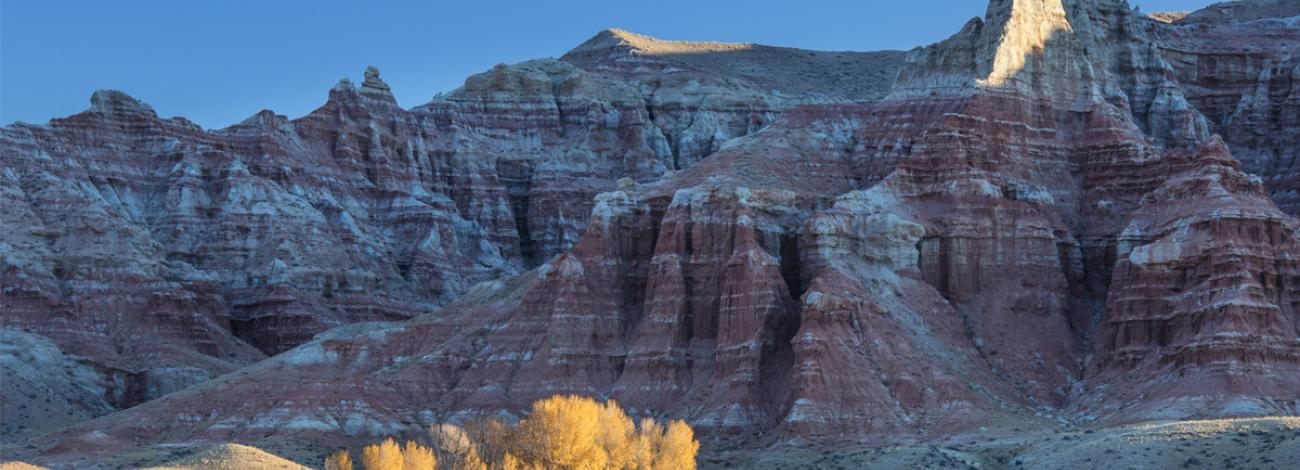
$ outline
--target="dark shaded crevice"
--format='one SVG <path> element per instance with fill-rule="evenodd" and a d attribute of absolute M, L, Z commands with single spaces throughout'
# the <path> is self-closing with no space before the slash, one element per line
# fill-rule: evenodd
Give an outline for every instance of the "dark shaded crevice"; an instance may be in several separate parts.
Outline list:
<path fill-rule="evenodd" d="M 962 325 L 963 334 L 980 356 L 987 361 L 992 354 L 984 348 L 977 331 L 975 319 L 971 316 L 963 297 L 953 290 L 951 274 L 953 270 L 951 255 L 952 247 L 952 238 L 931 235 L 924 237 L 917 242 L 918 264 L 923 280 L 932 287 L 952 306 Z M 1000 374 L 994 366 L 994 371 Z"/>
<path fill-rule="evenodd" d="M 536 244 L 531 232 L 529 222 L 529 213 L 531 201 L 531 188 L 533 173 L 532 166 L 524 162 L 499 160 L 497 164 L 498 181 L 505 187 L 513 218 L 514 224 L 518 238 L 518 251 L 525 268 L 531 269 L 541 265 L 541 256 L 537 251 Z"/>
<path fill-rule="evenodd" d="M 135 372 L 122 369 L 113 368 L 103 372 L 115 386 L 104 390 L 104 399 L 119 410 L 131 408 L 151 400 L 148 394 L 148 371 Z"/>
<path fill-rule="evenodd" d="M 680 161 L 680 147 L 679 140 L 675 139 L 673 134 L 669 132 L 662 132 L 669 145 L 672 159 L 672 169 L 677 172 L 683 168 Z"/>
<path fill-rule="evenodd" d="M 652 103 L 653 97 L 653 91 L 645 99 L 645 103 L 644 107 L 651 128 L 658 130 L 667 143 L 671 154 L 671 170 L 676 171 L 681 170 L 679 141 L 672 132 L 667 131 L 658 121 L 658 116 Z"/>
<path fill-rule="evenodd" d="M 1113 239 L 1105 238 L 1090 240 L 1085 240 L 1082 246 L 1083 278 L 1081 282 L 1085 292 L 1084 296 L 1092 306 L 1088 312 L 1088 318 L 1076 320 L 1077 323 L 1085 324 L 1088 331 L 1092 332 L 1099 326 L 1103 319 L 1103 312 L 1118 255 L 1118 243 Z"/>
<path fill-rule="evenodd" d="M 339 288 L 333 274 L 326 274 L 323 278 L 322 282 L 321 295 L 323 299 L 329 300 L 333 299 L 335 291 Z"/>
<path fill-rule="evenodd" d="M 615 380 L 622 377 L 626 366 L 627 354 L 620 354 L 616 355 L 610 355 L 610 361 L 615 373 Z"/>
<path fill-rule="evenodd" d="M 933 287 L 947 300 L 951 302 L 952 298 L 949 273 L 951 269 L 951 263 L 949 255 L 950 248 L 947 239 L 936 236 L 925 236 L 915 244 L 918 254 L 918 267 L 922 275 L 922 279 Z"/>
<path fill-rule="evenodd" d="M 248 314 L 238 313 L 230 318 L 231 334 L 240 340 L 254 347 L 269 357 L 286 351 L 312 340 L 318 325 L 312 317 L 294 313 Z M 381 320 L 389 321 L 401 319 L 388 315 Z"/>
<path fill-rule="evenodd" d="M 1088 319 L 1091 315 L 1087 300 L 1087 288 L 1085 280 L 1082 251 L 1079 243 L 1064 232 L 1058 230 L 1053 233 L 1057 239 L 1057 255 L 1063 278 L 1066 280 L 1067 298 L 1067 308 L 1066 312 L 1068 325 L 1077 340 L 1082 344 L 1087 344 L 1090 340 L 1090 331 Z"/>
<path fill-rule="evenodd" d="M 567 118 L 565 109 L 558 97 L 558 87 L 553 87 L 552 94 L 554 98 L 554 104 L 557 114 L 557 119 L 559 123 L 559 137 L 562 139 L 567 136 L 567 124 L 566 120 Z"/>
<path fill-rule="evenodd" d="M 771 340 L 766 343 L 760 358 L 759 366 L 761 386 L 760 391 L 762 400 L 765 404 L 764 409 L 769 410 L 763 432 L 776 428 L 792 406 L 792 387 L 796 372 L 796 356 L 793 346 L 793 339 L 801 327 L 800 305 L 796 298 L 786 303 L 784 315 L 769 317 L 765 329 Z"/>
<path fill-rule="evenodd" d="M 685 303 L 683 302 L 684 311 L 682 315 L 683 329 L 683 337 L 679 338 L 682 344 L 687 344 L 691 338 L 696 337 L 694 302 L 696 298 L 696 280 L 692 269 L 693 249 L 693 223 L 687 222 L 683 231 L 684 241 L 684 248 L 681 254 L 680 266 L 682 273 Z"/>
<path fill-rule="evenodd" d="M 797 233 L 790 233 L 781 235 L 780 242 L 780 272 L 789 292 L 790 297 L 795 300 L 801 298 L 805 290 L 805 285 L 802 273 L 801 255 L 799 245 L 799 238 Z"/>
<path fill-rule="evenodd" d="M 231 334 L 240 340 L 257 348 L 265 353 L 268 351 L 259 344 L 256 336 L 259 332 L 256 322 L 250 319 L 240 319 L 230 318 Z"/>
<path fill-rule="evenodd" d="M 532 236 L 528 221 L 528 217 L 530 198 L 528 194 L 516 195 L 512 194 L 509 198 L 513 213 L 515 226 L 519 240 L 519 249 L 520 255 L 526 267 L 531 268 L 539 265 L 536 243 Z"/>
<path fill-rule="evenodd" d="M 644 216 L 650 225 L 647 231 L 648 237 L 643 239 L 633 246 L 630 259 L 636 260 L 623 274 L 624 283 L 622 308 L 624 313 L 623 328 L 623 336 L 624 340 L 633 338 L 645 314 L 645 302 L 649 281 L 649 273 L 653 257 L 657 251 L 661 228 L 666 209 L 672 199 L 666 199 L 659 201 L 651 201 L 649 213 Z"/>

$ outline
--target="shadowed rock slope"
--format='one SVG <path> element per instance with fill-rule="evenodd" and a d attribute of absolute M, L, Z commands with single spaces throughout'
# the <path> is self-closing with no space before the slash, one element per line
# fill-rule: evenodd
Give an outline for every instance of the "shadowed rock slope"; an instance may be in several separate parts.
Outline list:
<path fill-rule="evenodd" d="M 49 336 L 63 349 L 103 368 L 102 351 L 113 351 L 134 370 L 154 370 L 163 358 L 212 375 L 256 361 L 235 371 L 141 404 L 26 441 L 24 460 L 56 463 L 170 442 L 247 442 L 264 447 L 419 432 L 426 423 L 481 413 L 516 413 L 522 403 L 560 392 L 613 398 L 635 412 L 687 418 L 714 450 L 924 442 L 977 432 L 1007 434 L 1051 420 L 1082 424 L 1297 413 L 1300 397 L 1300 226 L 1287 203 L 1296 170 L 1273 134 L 1232 136 L 1240 124 L 1210 110 L 1221 101 L 1259 102 L 1244 86 L 1196 81 L 1179 50 L 1200 46 L 1196 61 L 1236 60 L 1198 33 L 1230 35 L 1243 45 L 1282 41 L 1297 31 L 1294 22 L 1218 6 L 1171 23 L 1152 20 L 1119 0 L 997 0 L 946 41 L 911 51 L 894 67 L 887 54 L 807 53 L 812 62 L 840 61 L 850 75 L 895 67 L 893 86 L 800 80 L 793 50 L 744 45 L 667 42 L 617 31 L 603 32 L 562 58 L 497 67 L 423 107 L 401 110 L 373 70 L 360 87 L 342 82 L 321 109 L 294 121 L 266 113 L 222 131 L 201 131 L 114 93 L 97 94 L 92 111 L 47 125 L 6 127 L 4 156 L 22 171 L 5 180 L 15 226 L 38 227 L 5 233 L 6 253 L 6 324 Z M 113 325 L 148 322 L 173 352 L 163 355 L 107 346 L 122 341 Z M 1270 88 L 1261 122 L 1295 135 L 1284 94 Z M 131 291 L 146 281 L 176 292 L 170 296 Z M 77 223 L 90 210 L 111 225 Z"/>

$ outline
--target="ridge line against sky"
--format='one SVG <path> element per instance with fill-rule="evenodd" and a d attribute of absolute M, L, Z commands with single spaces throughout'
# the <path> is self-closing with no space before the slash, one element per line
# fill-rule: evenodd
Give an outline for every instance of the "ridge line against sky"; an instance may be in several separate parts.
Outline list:
<path fill-rule="evenodd" d="M 366 5 L 338 0 L 308 1 L 199 0 L 195 1 L 134 0 L 118 2 L 83 0 L 0 0 L 0 126 L 17 122 L 41 123 L 87 109 L 90 95 L 96 89 L 119 89 L 153 106 L 161 116 L 184 116 L 208 129 L 227 127 L 265 108 L 296 118 L 325 103 L 329 88 L 343 77 L 358 82 L 366 65 L 377 65 L 402 107 L 408 108 L 428 102 L 434 95 L 456 89 L 467 76 L 487 70 L 494 64 L 560 56 L 606 27 L 673 40 L 741 42 L 819 50 L 905 50 L 943 40 L 973 17 L 984 15 L 986 0 L 915 0 L 908 2 L 863 2 L 859 0 L 810 0 L 793 9 L 787 1 L 714 1 L 660 0 L 652 8 L 640 3 L 579 0 L 546 2 L 376 2 Z M 1209 0 L 1130 0 L 1144 11 L 1188 11 L 1214 3 Z"/>

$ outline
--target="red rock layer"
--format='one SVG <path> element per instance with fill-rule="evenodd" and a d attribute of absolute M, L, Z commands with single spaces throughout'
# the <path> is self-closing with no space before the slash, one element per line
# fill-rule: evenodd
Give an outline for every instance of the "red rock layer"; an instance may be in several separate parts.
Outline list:
<path fill-rule="evenodd" d="M 180 118 L 160 119 L 151 108 L 118 91 L 97 92 L 89 111 L 42 126 L 18 124 L 0 133 L 4 173 L 0 181 L 8 231 L 2 237 L 5 307 L 3 325 L 50 336 L 63 348 L 106 369 L 103 387 L 119 405 L 133 404 L 226 372 L 307 341 L 324 329 L 355 322 L 404 319 L 432 310 L 480 282 L 519 273 L 573 247 L 586 229 L 596 193 L 650 180 L 704 157 L 678 163 L 660 127 L 698 110 L 671 97 L 687 80 L 659 87 L 657 101 L 649 106 L 639 90 L 614 77 L 588 73 L 562 61 L 544 60 L 499 67 L 468 79 L 462 89 L 410 111 L 401 109 L 373 68 L 358 87 L 346 79 L 332 90 L 326 105 L 293 121 L 266 110 L 225 130 L 205 131 Z M 740 114 L 709 117 L 711 124 L 743 134 L 765 125 Z M 148 376 L 183 370 L 172 389 L 132 385 Z M 761 103 L 751 112 L 773 117 L 781 110 Z M 749 84 L 730 84 L 728 89 L 755 95 Z"/>
<path fill-rule="evenodd" d="M 1142 208 L 1122 233 L 1104 327 L 1102 373 L 1094 381 L 1104 385 L 1086 399 L 1104 402 L 1099 412 L 1128 418 L 1148 416 L 1271 414 L 1292 409 L 1300 382 L 1295 365 L 1300 362 L 1300 286 L 1296 281 L 1300 266 L 1295 255 L 1300 252 L 1297 222 L 1268 203 L 1261 183 L 1241 173 L 1220 142 L 1205 146 L 1193 157 L 1199 167 L 1171 179 L 1143 198 Z"/>
<path fill-rule="evenodd" d="M 1297 179 L 1300 142 L 1295 123 L 1300 121 L 1300 57 L 1295 54 L 1300 38 L 1300 28 L 1296 28 L 1296 17 L 1300 15 L 1300 4 L 1281 0 L 1217 5 L 1172 23 L 1153 25 L 1160 42 L 1160 54 L 1172 67 L 1177 81 L 1191 103 L 1209 119 L 1214 131 L 1222 135 L 1244 170 L 1260 176 L 1273 199 L 1284 212 L 1300 216 L 1300 183 Z"/>
<path fill-rule="evenodd" d="M 535 398 L 567 392 L 614 398 L 636 412 L 689 418 L 714 447 L 918 440 L 1016 427 L 1036 414 L 1064 419 L 1118 421 L 1295 412 L 1300 371 L 1296 219 L 1279 210 L 1259 181 L 1241 169 L 1206 117 L 1189 103 L 1147 22 L 1120 0 L 1010 0 L 991 2 L 986 19 L 972 21 L 950 40 L 912 52 L 891 94 L 876 104 L 835 103 L 781 110 L 771 124 L 725 143 L 707 158 L 656 180 L 657 172 L 682 167 L 682 140 L 636 106 L 632 89 L 602 80 L 642 80 L 664 60 L 615 43 L 612 64 L 594 65 L 615 38 L 599 36 L 568 59 L 607 74 L 593 77 L 556 62 L 527 63 L 477 76 L 453 96 L 398 119 L 341 133 L 335 145 L 382 194 L 402 194 L 399 175 L 436 175 L 418 186 L 438 189 L 486 247 L 511 239 L 502 206 L 513 210 L 519 250 L 496 249 L 505 266 L 522 268 L 546 249 L 560 253 L 519 276 L 481 283 L 435 313 L 404 322 L 345 326 L 242 371 L 36 441 L 33 453 L 60 462 L 125 446 L 157 444 L 178 433 L 194 440 L 280 441 L 290 428 L 314 439 L 421 432 L 425 423 L 480 412 L 516 412 Z M 437 165 L 387 177 L 396 155 L 420 155 L 421 148 L 445 148 Z M 406 119 L 438 123 L 407 146 L 390 146 Z M 442 230 L 443 221 L 393 216 L 385 234 L 403 232 L 401 220 Z M 617 126 L 596 132 L 567 124 L 578 113 Z M 683 107 L 736 124 L 745 118 L 693 105 Z M 363 163 L 376 154 L 390 159 L 370 172 Z M 454 145 L 429 145 L 445 131 Z M 453 243 L 436 253 L 465 254 Z M 568 211 L 589 203 L 585 219 Z M 574 155 L 573 135 L 588 147 Z M 456 272 L 430 263 L 427 273 Z"/>

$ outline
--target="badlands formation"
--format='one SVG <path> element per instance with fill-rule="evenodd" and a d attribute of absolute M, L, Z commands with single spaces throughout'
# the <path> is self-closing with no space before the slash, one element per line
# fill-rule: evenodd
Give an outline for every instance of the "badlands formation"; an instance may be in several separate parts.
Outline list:
<path fill-rule="evenodd" d="M 324 106 L 296 120 L 266 110 L 225 129 L 207 130 L 116 91 L 96 91 L 88 111 L 41 125 L 17 124 L 0 129 L 0 372 L 5 383 L 0 460 L 17 459 L 58 468 L 158 465 L 174 461 L 169 449 L 248 443 L 314 466 L 333 448 L 391 435 L 418 436 L 428 424 L 485 413 L 511 416 L 536 399 L 563 392 L 611 398 L 638 414 L 687 419 L 703 439 L 705 457 L 919 445 L 1048 429 L 1100 429 L 1151 421 L 1300 414 L 1300 20 L 1300 0 L 1264 0 L 1218 4 L 1194 13 L 1146 15 L 1121 0 L 991 0 L 987 12 L 942 42 L 907 52 L 821 52 L 754 45 L 665 41 L 616 30 L 604 31 L 559 58 L 496 66 L 421 107 L 401 109 L 376 68 L 333 87 Z M 1274 426 L 1285 441 L 1294 423 Z"/>

